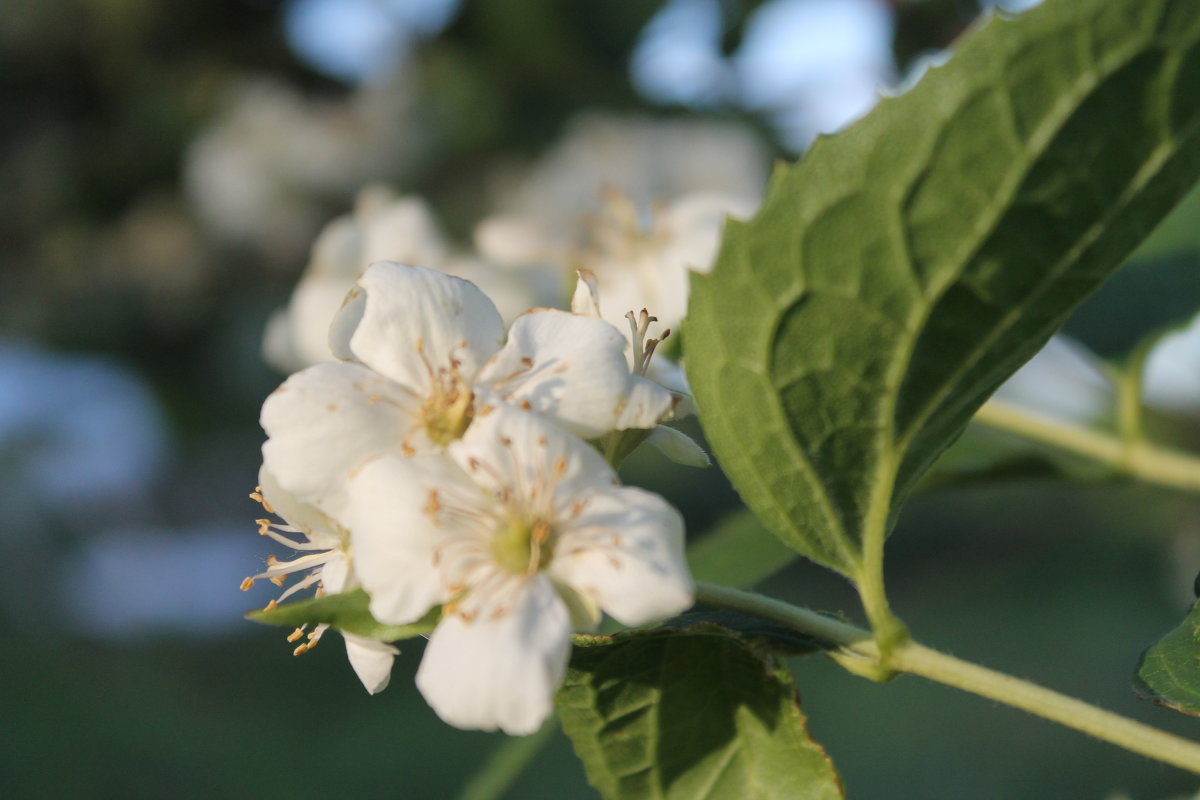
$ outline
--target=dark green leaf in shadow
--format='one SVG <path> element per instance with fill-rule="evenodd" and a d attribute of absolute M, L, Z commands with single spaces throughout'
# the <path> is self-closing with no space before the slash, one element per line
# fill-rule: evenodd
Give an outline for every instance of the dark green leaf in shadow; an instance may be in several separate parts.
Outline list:
<path fill-rule="evenodd" d="M 558 696 L 557 705 L 564 728 L 585 765 L 589 780 L 607 800 L 830 800 L 843 797 L 839 779 L 824 750 L 810 739 L 791 676 L 770 657 L 722 627 L 705 623 L 680 631 L 662 629 L 605 636 L 578 637 L 568 676 Z"/>

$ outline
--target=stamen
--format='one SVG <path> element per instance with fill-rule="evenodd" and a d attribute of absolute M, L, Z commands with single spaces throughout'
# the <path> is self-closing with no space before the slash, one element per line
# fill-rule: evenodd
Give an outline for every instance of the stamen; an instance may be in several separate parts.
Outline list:
<path fill-rule="evenodd" d="M 247 577 L 240 583 L 240 588 L 242 591 L 246 591 L 253 587 L 255 580 L 251 577 Z"/>

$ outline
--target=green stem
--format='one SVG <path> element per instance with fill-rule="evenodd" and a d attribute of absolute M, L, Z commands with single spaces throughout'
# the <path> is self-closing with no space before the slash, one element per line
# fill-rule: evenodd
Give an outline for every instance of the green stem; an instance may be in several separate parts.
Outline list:
<path fill-rule="evenodd" d="M 884 576 L 884 551 L 888 527 L 888 513 L 891 506 L 891 495 L 895 482 L 895 464 L 892 458 L 880 459 L 879 473 L 872 485 L 872 497 L 863 528 L 863 561 L 855 582 L 866 614 L 879 647 L 879 673 L 875 676 L 877 680 L 886 680 L 892 677 L 888 669 L 889 656 L 897 646 L 908 640 L 909 635 L 905 626 L 891 611 L 886 592 Z"/>
<path fill-rule="evenodd" d="M 547 743 L 557 726 L 556 717 L 550 717 L 537 732 L 525 737 L 510 737 L 501 742 L 488 757 L 479 771 L 475 773 L 459 795 L 457 800 L 494 800 L 503 796 L 513 783 Z"/>
<path fill-rule="evenodd" d="M 1173 735 L 1026 681 L 973 664 L 908 640 L 897 645 L 890 654 L 888 665 L 891 669 L 916 675 L 1018 708 L 1155 760 L 1200 774 L 1200 744 Z M 878 663 L 880 652 L 871 632 L 812 611 L 748 592 L 707 584 L 697 586 L 697 603 L 743 612 L 784 624 L 838 646 L 833 655 L 846 664 L 860 664 L 852 670 L 863 673 L 862 664 Z"/>
<path fill-rule="evenodd" d="M 1160 447 L 1141 440 L 1126 441 L 1108 433 L 1028 413 L 1014 406 L 990 400 L 975 414 L 974 421 L 992 428 L 1016 434 L 1028 439 L 1094 460 L 1122 473 L 1146 482 L 1191 492 L 1200 492 L 1200 458 L 1184 453 Z"/>

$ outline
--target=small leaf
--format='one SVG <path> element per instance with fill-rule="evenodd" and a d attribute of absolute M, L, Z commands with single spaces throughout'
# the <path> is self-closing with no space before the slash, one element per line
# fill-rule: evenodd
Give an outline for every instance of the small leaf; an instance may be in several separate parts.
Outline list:
<path fill-rule="evenodd" d="M 375 620 L 368 610 L 369 597 L 363 590 L 359 589 L 347 593 L 327 595 L 285 604 L 270 610 L 259 610 L 246 612 L 246 619 L 271 625 L 290 626 L 327 623 L 337 630 L 356 635 L 381 641 L 396 641 L 431 633 L 440 617 L 440 607 L 433 608 L 420 620 L 408 625 L 386 625 Z"/>
<path fill-rule="evenodd" d="M 749 507 L 790 547 L 853 578 L 862 578 L 866 532 L 888 527 L 912 487 L 998 385 L 1028 359 L 1173 206 L 1200 174 L 1200 5 L 1194 0 L 1051 0 L 1014 19 L 996 16 L 966 36 L 950 61 L 840 134 L 818 140 L 797 165 L 777 170 L 760 213 L 750 223 L 729 222 L 714 270 L 694 277 L 685 343 L 688 374 L 712 449 Z"/>
<path fill-rule="evenodd" d="M 828 800 L 844 797 L 839 779 L 824 750 L 810 739 L 789 672 L 730 632 L 715 625 L 698 625 L 681 632 L 660 629 L 607 636 L 578 637 L 567 678 L 557 698 L 564 729 L 585 765 L 589 780 L 607 800 Z"/>
<path fill-rule="evenodd" d="M 1200 601 L 1194 605 L 1182 624 L 1166 635 L 1143 654 L 1134 677 L 1134 690 L 1143 698 L 1187 714 L 1200 716 Z"/>

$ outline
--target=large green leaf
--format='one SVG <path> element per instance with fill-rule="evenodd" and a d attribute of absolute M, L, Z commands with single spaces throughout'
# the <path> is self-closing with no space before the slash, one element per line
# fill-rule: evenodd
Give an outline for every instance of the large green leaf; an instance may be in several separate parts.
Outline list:
<path fill-rule="evenodd" d="M 965 37 L 948 64 L 933 71 L 905 95 L 883 101 L 869 116 L 840 134 L 819 140 L 797 165 L 777 170 L 760 213 L 749 223 L 730 222 L 714 271 L 694 278 L 686 341 L 688 373 L 712 447 L 747 503 L 789 546 L 852 577 L 861 576 L 864 533 L 887 525 L 912 486 L 998 384 L 1022 364 L 1155 225 L 1200 174 L 1200 8 L 1196 0 L 1051 0 L 1014 20 L 994 17 Z"/>
<path fill-rule="evenodd" d="M 1134 676 L 1134 689 L 1144 698 L 1185 713 L 1200 716 L 1200 603 L 1196 603 L 1182 624 L 1169 633 L 1144 653 Z"/>
<path fill-rule="evenodd" d="M 251 611 L 245 615 L 247 619 L 271 625 L 290 626 L 326 623 L 340 631 L 383 641 L 395 641 L 429 633 L 433 630 L 440 616 L 440 607 L 432 609 L 423 619 L 408 625 L 388 625 L 378 622 L 369 612 L 369 597 L 362 589 L 340 594 L 326 595 L 289 603 L 266 610 Z"/>
<path fill-rule="evenodd" d="M 839 779 L 823 749 L 809 738 L 790 674 L 726 629 L 713 625 L 700 625 L 683 632 L 664 630 L 578 638 L 570 669 L 557 701 L 563 726 L 584 763 L 590 781 L 607 800 L 821 800 L 843 797 Z"/>

